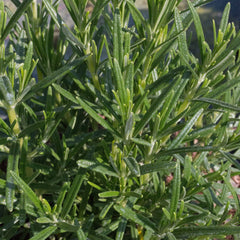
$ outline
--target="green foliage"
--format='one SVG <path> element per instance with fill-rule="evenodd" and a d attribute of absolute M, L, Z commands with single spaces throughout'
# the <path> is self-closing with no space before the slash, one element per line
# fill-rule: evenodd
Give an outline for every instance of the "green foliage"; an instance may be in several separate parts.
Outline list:
<path fill-rule="evenodd" d="M 231 183 L 231 178 L 240 174 L 239 154 L 240 124 L 238 113 L 240 93 L 240 63 L 238 55 L 240 36 L 233 23 L 228 23 L 230 4 L 226 5 L 218 30 L 213 20 L 213 42 L 207 44 L 197 8 L 209 1 L 203 0 L 188 1 L 188 9 L 181 11 L 178 6 L 181 0 L 148 0 L 148 19 L 144 18 L 142 14 L 135 6 L 135 0 L 110 1 L 106 0 L 91 1 L 93 12 L 86 12 L 87 0 L 71 0 L 63 2 L 74 24 L 73 29 L 66 25 L 58 12 L 59 1 L 43 0 L 39 5 L 36 0 L 26 1 L 11 0 L 18 7 L 15 13 L 3 6 L 4 2 L 0 0 L 0 104 L 2 117 L 0 121 L 0 238 L 5 240 L 20 239 L 80 239 L 152 240 L 159 239 L 224 239 L 228 235 L 240 236 L 239 224 L 240 210 L 238 191 Z M 192 22 L 195 27 L 198 42 L 199 56 L 189 50 L 188 29 Z"/>

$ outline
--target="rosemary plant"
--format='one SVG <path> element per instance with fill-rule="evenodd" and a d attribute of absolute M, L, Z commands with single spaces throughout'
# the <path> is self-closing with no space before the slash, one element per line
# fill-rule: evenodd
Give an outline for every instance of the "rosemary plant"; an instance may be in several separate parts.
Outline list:
<path fill-rule="evenodd" d="M 148 18 L 144 18 L 141 12 L 136 8 L 134 0 L 91 0 L 92 12 L 86 10 L 88 0 L 62 0 L 75 26 L 66 26 L 58 10 L 60 0 L 42 0 L 40 4 L 33 0 L 12 0 L 17 10 L 13 13 L 0 0 L 0 106 L 3 113 L 0 123 L 0 238 L 5 240 L 16 239 L 42 240 L 46 239 L 77 240 L 103 240 L 212 239 L 225 239 L 229 235 L 240 239 L 239 219 L 240 215 L 239 189 L 232 184 L 234 177 L 240 175 L 239 152 L 240 127 L 239 120 L 240 76 L 238 55 L 240 36 L 233 23 L 229 23 L 230 4 L 226 5 L 219 27 L 213 20 L 213 39 L 211 43 L 206 42 L 197 8 L 210 1 L 204 0 L 188 1 L 188 8 L 181 12 L 179 8 L 180 0 L 148 0 Z M 198 55 L 190 51 L 187 30 L 192 23 L 194 27 L 198 41 L 194 47 L 200 50 Z"/>

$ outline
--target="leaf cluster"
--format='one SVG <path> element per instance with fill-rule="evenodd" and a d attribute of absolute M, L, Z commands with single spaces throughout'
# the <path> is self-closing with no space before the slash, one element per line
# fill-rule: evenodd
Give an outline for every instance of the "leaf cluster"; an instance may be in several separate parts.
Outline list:
<path fill-rule="evenodd" d="M 239 153 L 240 126 L 239 122 L 240 62 L 238 56 L 240 36 L 233 23 L 228 23 L 230 4 L 226 5 L 218 30 L 213 20 L 213 43 L 206 42 L 201 22 L 196 9 L 209 1 L 203 0 L 188 1 L 188 8 L 181 12 L 179 8 L 180 0 L 148 0 L 148 18 L 144 18 L 141 12 L 136 8 L 134 0 L 68 0 L 63 2 L 74 24 L 73 29 L 66 25 L 59 13 L 59 1 L 44 0 L 38 5 L 36 0 L 12 1 L 18 9 L 13 13 L 0 0 L 0 104 L 2 116 L 0 120 L 0 239 L 15 239 L 41 240 L 46 239 L 136 240 L 175 239 L 224 239 L 228 235 L 234 235 L 237 239 L 240 233 L 239 224 L 240 208 L 238 195 L 239 190 L 231 184 L 232 178 L 240 174 Z M 194 25 L 198 42 L 194 43 L 200 54 L 195 54 L 189 50 L 188 27 Z M 86 11 L 88 4 L 92 5 L 92 11 Z"/>

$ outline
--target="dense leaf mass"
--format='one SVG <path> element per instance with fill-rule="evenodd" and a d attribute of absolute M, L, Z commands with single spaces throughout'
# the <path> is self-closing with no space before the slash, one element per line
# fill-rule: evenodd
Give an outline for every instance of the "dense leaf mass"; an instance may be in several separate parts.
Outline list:
<path fill-rule="evenodd" d="M 13 12 L 0 0 L 0 106 L 1 110 L 0 127 L 0 239 L 39 240 L 49 239 L 74 240 L 124 240 L 225 239 L 230 236 L 235 239 L 240 239 L 239 217 L 240 209 L 238 193 L 240 169 L 239 159 L 240 155 L 239 147 L 240 131 L 239 117 L 240 83 L 240 67 L 239 52 L 240 32 L 236 31 L 234 24 L 229 22 L 230 3 L 226 5 L 221 21 L 218 25 L 213 21 L 213 42 L 207 42 L 197 8 L 210 1 L 206 0 L 187 1 L 188 7 L 181 11 L 179 7 L 181 0 L 148 0 L 148 18 L 144 18 L 141 11 L 137 9 L 134 0 L 62 0 L 74 25 L 68 27 L 59 14 L 59 0 L 43 0 L 39 3 L 35 0 L 12 0 L 17 10 Z M 197 42 L 191 42 L 190 32 L 194 29 L 197 38 Z"/>

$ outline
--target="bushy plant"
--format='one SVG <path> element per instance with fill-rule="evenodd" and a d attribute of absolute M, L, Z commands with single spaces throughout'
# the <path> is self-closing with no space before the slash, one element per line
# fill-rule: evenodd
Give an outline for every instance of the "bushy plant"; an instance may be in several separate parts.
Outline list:
<path fill-rule="evenodd" d="M 42 0 L 41 5 L 33 0 L 12 0 L 17 9 L 14 14 L 0 2 L 0 106 L 4 112 L 0 121 L 0 233 L 1 239 L 29 239 L 33 240 L 54 239 L 92 239 L 140 240 L 163 239 L 223 239 L 230 234 L 239 240 L 240 232 L 239 224 L 240 208 L 237 189 L 231 183 L 231 178 L 240 174 L 239 151 L 240 126 L 239 121 L 240 76 L 238 52 L 240 36 L 233 23 L 228 23 L 230 3 L 226 7 L 218 30 L 213 20 L 213 43 L 207 43 L 196 8 L 209 1 L 205 0 L 188 1 L 188 9 L 181 11 L 177 8 L 181 0 L 148 0 L 148 19 L 144 18 L 142 14 L 135 6 L 134 0 L 92 0 L 93 12 L 86 11 L 87 0 L 63 0 L 74 24 L 72 29 L 64 23 L 58 11 L 59 1 Z M 198 43 L 199 55 L 193 54 L 189 49 L 190 42 L 186 33 L 192 21 L 195 27 Z M 60 37 L 54 37 L 57 30 Z"/>

